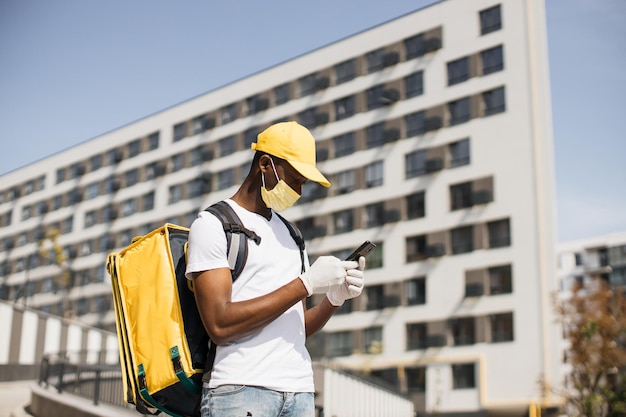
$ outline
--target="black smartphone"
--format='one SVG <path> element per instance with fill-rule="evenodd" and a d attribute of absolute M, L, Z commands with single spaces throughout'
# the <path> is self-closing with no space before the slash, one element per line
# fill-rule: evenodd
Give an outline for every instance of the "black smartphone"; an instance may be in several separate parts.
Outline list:
<path fill-rule="evenodd" d="M 345 259 L 348 261 L 358 261 L 358 259 L 362 256 L 367 256 L 376 246 L 375 244 L 368 240 L 369 241 L 366 241 L 361 245 Z"/>

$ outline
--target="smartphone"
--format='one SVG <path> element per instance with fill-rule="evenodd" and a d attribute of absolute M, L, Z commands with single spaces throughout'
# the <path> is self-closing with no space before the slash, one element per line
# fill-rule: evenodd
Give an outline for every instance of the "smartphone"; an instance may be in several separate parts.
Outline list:
<path fill-rule="evenodd" d="M 362 256 L 367 256 L 376 246 L 375 244 L 368 240 L 369 241 L 366 241 L 361 245 L 345 259 L 348 261 L 358 261 L 358 259 Z"/>

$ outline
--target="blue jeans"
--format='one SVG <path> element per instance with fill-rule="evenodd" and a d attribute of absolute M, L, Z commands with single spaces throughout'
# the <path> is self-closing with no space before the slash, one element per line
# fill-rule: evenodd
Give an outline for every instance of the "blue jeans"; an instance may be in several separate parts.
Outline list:
<path fill-rule="evenodd" d="M 225 385 L 211 389 L 203 388 L 201 411 L 202 417 L 315 417 L 314 397 L 313 393 L 287 392 L 279 392 L 260 387 L 240 385 Z"/>

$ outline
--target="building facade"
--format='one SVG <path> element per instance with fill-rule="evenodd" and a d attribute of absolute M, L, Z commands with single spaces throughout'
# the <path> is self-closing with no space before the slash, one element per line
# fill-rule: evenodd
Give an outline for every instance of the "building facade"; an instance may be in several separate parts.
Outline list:
<path fill-rule="evenodd" d="M 296 120 L 310 128 L 316 138 L 318 164 L 333 184 L 328 190 L 314 184 L 306 185 L 300 202 L 285 213 L 304 232 L 311 261 L 323 253 L 344 256 L 367 238 L 379 246 L 368 258 L 366 295 L 346 305 L 309 344 L 313 356 L 336 368 L 368 373 L 412 396 L 418 413 L 518 415 L 536 400 L 547 406 L 555 402 L 535 383 L 541 375 L 550 380 L 558 375 L 557 343 L 548 294 L 555 286 L 553 163 L 545 10 L 542 0 L 448 0 L 426 7 L 219 88 L 2 176 L 0 192 L 0 297 L 108 329 L 114 328 L 109 279 L 104 270 L 105 256 L 166 221 L 188 226 L 202 207 L 231 196 L 247 173 L 252 156 L 250 145 L 262 129 L 277 121 Z"/>

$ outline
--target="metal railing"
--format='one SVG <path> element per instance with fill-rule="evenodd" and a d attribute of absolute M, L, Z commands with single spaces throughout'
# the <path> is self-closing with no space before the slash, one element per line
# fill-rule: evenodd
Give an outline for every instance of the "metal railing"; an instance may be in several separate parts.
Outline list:
<path fill-rule="evenodd" d="M 45 355 L 42 359 L 38 381 L 39 385 L 47 387 L 52 386 L 60 393 L 67 392 L 93 401 L 94 406 L 102 403 L 127 408 L 132 407 L 124 401 L 121 369 L 119 364 L 110 364 L 104 363 L 105 354 L 98 354 L 98 361 L 92 364 L 85 361 L 87 357 L 93 356 L 93 352 L 63 352 L 55 355 Z"/>

